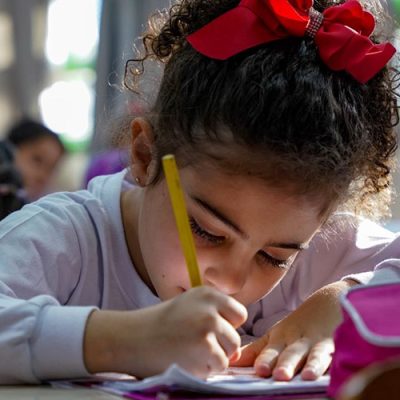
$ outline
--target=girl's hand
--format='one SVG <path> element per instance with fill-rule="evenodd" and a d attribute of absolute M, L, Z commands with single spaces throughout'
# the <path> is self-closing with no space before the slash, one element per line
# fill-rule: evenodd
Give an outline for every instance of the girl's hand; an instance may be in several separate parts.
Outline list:
<path fill-rule="evenodd" d="M 249 366 L 254 365 L 257 374 L 266 377 L 272 376 L 274 379 L 286 381 L 292 379 L 295 374 L 301 371 L 301 377 L 306 380 L 314 380 L 324 374 L 329 367 L 334 349 L 333 340 L 333 332 L 341 320 L 341 310 L 339 300 L 340 294 L 348 289 L 354 282 L 341 281 L 329 285 L 319 290 L 309 297 L 299 308 L 272 327 L 270 331 L 258 340 L 242 348 L 240 360 L 230 363 L 234 366 Z"/>
<path fill-rule="evenodd" d="M 161 373 L 174 362 L 196 376 L 205 377 L 212 372 L 219 371 L 228 366 L 230 357 L 240 351 L 240 338 L 236 330 L 248 317 L 245 307 L 232 298 L 208 287 L 198 287 L 190 290 L 175 298 L 155 306 L 131 312 L 103 311 L 94 311 L 89 318 L 86 329 L 84 344 L 84 354 L 86 367 L 91 372 L 111 371 L 128 373 L 136 376 L 143 377 Z"/>

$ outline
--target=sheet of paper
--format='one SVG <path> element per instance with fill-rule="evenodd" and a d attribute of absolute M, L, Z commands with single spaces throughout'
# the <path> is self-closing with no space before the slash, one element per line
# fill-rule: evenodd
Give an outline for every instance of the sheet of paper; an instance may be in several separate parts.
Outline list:
<path fill-rule="evenodd" d="M 270 395 L 304 393 L 324 393 L 329 383 L 329 376 L 324 376 L 315 381 L 304 381 L 297 375 L 292 381 L 286 382 L 279 382 L 272 379 L 261 378 L 255 375 L 253 368 L 231 368 L 221 374 L 217 374 L 212 376 L 206 380 L 199 379 L 181 369 L 177 366 L 173 365 L 162 374 L 141 380 L 123 381 L 103 381 L 98 388 L 119 394 L 133 392 L 154 392 L 176 390 L 190 391 L 200 393 L 238 395 Z"/>

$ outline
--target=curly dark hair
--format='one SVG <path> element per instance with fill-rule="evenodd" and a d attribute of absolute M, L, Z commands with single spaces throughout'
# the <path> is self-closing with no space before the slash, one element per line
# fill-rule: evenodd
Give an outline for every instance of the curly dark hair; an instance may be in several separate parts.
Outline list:
<path fill-rule="evenodd" d="M 169 152 L 175 153 L 180 164 L 185 165 L 205 159 L 216 163 L 232 173 L 255 175 L 273 184 L 291 188 L 298 194 L 324 198 L 324 210 L 342 207 L 374 218 L 387 214 L 394 154 L 397 147 L 394 126 L 399 122 L 395 90 L 397 72 L 387 66 L 366 84 L 360 84 L 345 72 L 333 72 L 321 61 L 313 39 L 295 37 L 280 40 L 256 47 L 223 61 L 210 59 L 196 52 L 186 39 L 188 35 L 238 4 L 239 0 L 181 0 L 164 13 L 153 16 L 143 38 L 144 50 L 142 57 L 127 64 L 126 81 L 134 82 L 142 73 L 144 63 L 151 59 L 164 64 L 164 72 L 156 101 L 148 115 L 155 132 L 155 147 L 158 158 Z M 317 1 L 314 7 L 320 11 L 337 2 Z M 155 183 L 162 174 L 160 170 Z"/>

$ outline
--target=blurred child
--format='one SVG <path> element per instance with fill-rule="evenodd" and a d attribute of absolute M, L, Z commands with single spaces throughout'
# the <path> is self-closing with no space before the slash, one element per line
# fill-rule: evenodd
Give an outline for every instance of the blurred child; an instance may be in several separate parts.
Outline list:
<path fill-rule="evenodd" d="M 7 136 L 7 140 L 14 146 L 15 156 L 15 165 L 22 177 L 25 190 L 29 199 L 34 200 L 43 195 L 58 164 L 65 151 L 64 147 L 58 135 L 42 124 L 28 119 L 24 119 L 12 127 Z"/>
<path fill-rule="evenodd" d="M 164 21 L 152 21 L 144 39 L 145 53 L 142 59 L 165 63 L 164 75 L 154 106 L 144 118 L 125 118 L 131 139 L 131 168 L 117 174 L 94 178 L 85 191 L 49 195 L 6 218 L 0 225 L 0 358 L 0 382 L 39 382 L 45 379 L 74 377 L 102 371 L 124 372 L 142 377 L 162 372 L 173 363 L 202 378 L 231 364 L 254 364 L 258 374 L 287 380 L 300 370 L 304 379 L 315 379 L 328 369 L 333 349 L 332 333 L 339 320 L 338 295 L 356 282 L 368 282 L 376 265 L 400 256 L 400 248 L 397 237 L 360 216 L 379 217 L 387 208 L 396 138 L 392 128 L 397 119 L 396 98 L 387 64 L 395 51 L 389 43 L 376 44 L 369 39 L 375 20 L 356 0 L 333 6 L 320 0 L 312 9 L 312 1 L 254 0 L 182 0 L 173 5 Z M 159 160 L 167 153 L 174 153 L 178 161 L 204 287 L 191 289 Z M 262 338 L 242 351 L 240 335 Z M 127 66 L 127 83 L 131 73 L 141 76 L 135 62 Z"/>

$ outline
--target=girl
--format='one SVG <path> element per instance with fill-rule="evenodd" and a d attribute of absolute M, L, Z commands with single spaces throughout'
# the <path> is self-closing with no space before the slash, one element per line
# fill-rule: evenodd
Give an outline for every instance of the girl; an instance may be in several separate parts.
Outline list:
<path fill-rule="evenodd" d="M 317 378 L 328 368 L 332 349 L 332 332 L 339 320 L 337 297 L 356 281 L 367 282 L 375 266 L 400 257 L 397 240 L 391 233 L 356 215 L 377 214 L 386 208 L 392 160 L 396 146 L 393 124 L 397 118 L 396 103 L 387 64 L 394 51 L 390 44 L 375 45 L 367 36 L 373 31 L 373 17 L 355 1 L 331 7 L 306 1 L 258 0 L 182 0 L 174 5 L 161 25 L 153 21 L 145 40 L 145 58 L 165 63 L 163 79 L 153 108 L 144 118 L 128 118 L 132 164 L 130 170 L 92 180 L 87 191 L 52 194 L 8 217 L 0 225 L 0 358 L 9 361 L 0 365 L 0 378 L 2 383 L 37 382 L 45 379 L 73 377 L 101 371 L 121 371 L 142 377 L 161 372 L 173 362 L 201 377 L 229 365 L 255 363 L 258 374 L 288 380 L 300 369 L 305 380 Z M 178 160 L 204 286 L 191 290 L 160 165 L 161 156 L 172 151 Z M 240 353 L 240 336 L 263 337 Z M 142 70 L 128 64 L 127 75 Z M 335 213 L 342 208 L 357 214 Z"/>

